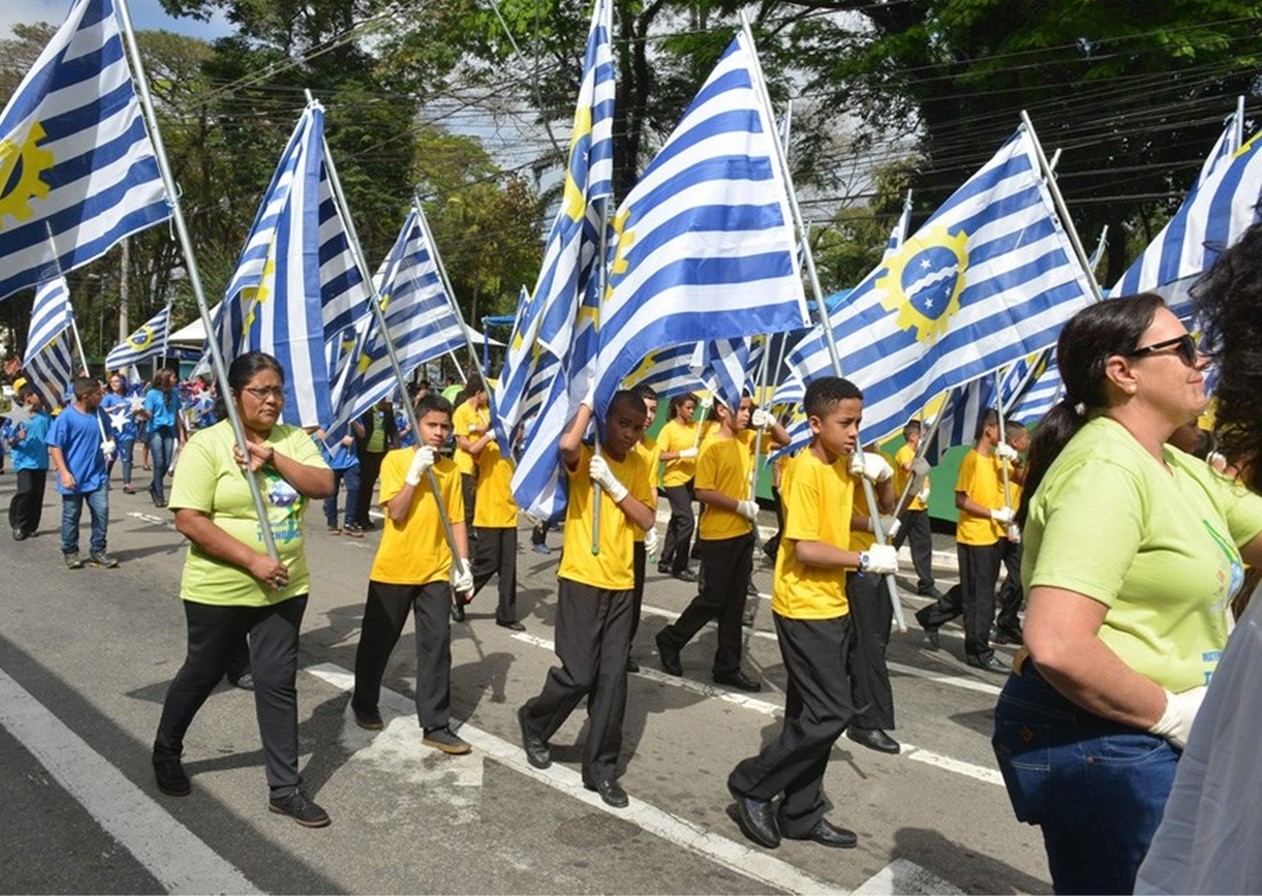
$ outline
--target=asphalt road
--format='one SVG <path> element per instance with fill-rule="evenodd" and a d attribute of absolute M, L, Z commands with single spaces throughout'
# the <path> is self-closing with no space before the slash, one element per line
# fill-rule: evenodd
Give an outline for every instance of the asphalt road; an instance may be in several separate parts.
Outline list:
<path fill-rule="evenodd" d="M 610 810 L 580 785 L 578 747 L 584 735 L 581 708 L 553 739 L 554 767 L 543 773 L 528 767 L 518 743 L 515 709 L 540 688 L 551 663 L 557 552 L 547 557 L 530 552 L 528 530 L 521 530 L 519 607 L 528 632 L 516 635 L 494 625 L 494 583 L 471 605 L 468 623 L 453 625 L 453 712 L 475 752 L 451 758 L 424 747 L 412 708 L 414 667 L 409 625 L 387 671 L 382 706 L 388 727 L 374 736 L 355 727 L 346 704 L 375 533 L 360 541 L 326 534 L 319 511 L 309 514 L 307 550 L 315 581 L 303 628 L 299 689 L 303 787 L 334 817 L 332 826 L 313 832 L 268 811 L 251 694 L 224 685 L 208 701 L 189 732 L 184 759 L 194 790 L 187 798 L 164 797 L 153 784 L 148 754 L 166 687 L 183 658 L 185 627 L 177 587 L 184 551 L 182 539 L 145 496 L 112 491 L 109 546 L 121 567 L 67 571 L 61 562 L 56 531 L 60 501 L 49 487 L 40 536 L 20 543 L 0 536 L 0 798 L 0 890 L 7 892 L 543 893 L 1050 892 L 1039 833 L 1014 820 L 988 744 L 999 678 L 964 666 L 960 629 L 947 626 L 940 653 L 924 650 L 919 631 L 893 635 L 890 654 L 902 755 L 886 757 L 841 739 L 833 754 L 826 783 L 833 820 L 860 832 L 859 848 L 842 852 L 789 840 L 772 852 L 751 845 L 738 832 L 724 783 L 730 768 L 777 731 L 785 679 L 765 598 L 747 640 L 747 669 L 765 682 L 762 693 L 747 696 L 709 684 L 712 630 L 685 649 L 683 680 L 659 672 L 652 636 L 689 601 L 694 587 L 650 572 L 643 620 L 634 650 L 645 671 L 630 678 L 622 782 L 633 799 L 629 810 Z M 15 484 L 11 473 L 0 476 L 0 506 L 6 506 Z M 754 583 L 769 593 L 772 571 L 759 565 Z M 938 571 L 942 588 L 955 580 L 948 563 Z M 908 616 L 921 602 L 903 588 Z"/>

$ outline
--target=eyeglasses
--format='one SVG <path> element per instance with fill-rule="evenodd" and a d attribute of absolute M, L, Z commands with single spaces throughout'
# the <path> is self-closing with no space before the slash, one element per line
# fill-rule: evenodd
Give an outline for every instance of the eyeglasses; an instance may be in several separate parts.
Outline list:
<path fill-rule="evenodd" d="M 247 392 L 260 401 L 270 398 L 283 402 L 284 398 L 284 389 L 281 387 L 245 387 L 243 391 Z"/>
<path fill-rule="evenodd" d="M 1127 353 L 1127 357 L 1141 357 L 1149 355 L 1168 353 L 1175 354 L 1189 367 L 1195 366 L 1199 355 L 1197 340 L 1191 333 L 1185 333 L 1180 336 L 1158 342 L 1139 348 Z M 1167 352 L 1166 349 L 1173 349 L 1173 352 Z"/>

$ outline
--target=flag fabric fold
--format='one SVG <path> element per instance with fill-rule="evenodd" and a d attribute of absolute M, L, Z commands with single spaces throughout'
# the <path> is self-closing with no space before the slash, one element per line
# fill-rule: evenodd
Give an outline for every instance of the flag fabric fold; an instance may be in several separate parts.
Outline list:
<path fill-rule="evenodd" d="M 156 314 L 135 331 L 123 342 L 111 349 L 105 360 L 105 366 L 108 371 L 135 365 L 149 358 L 161 355 L 165 348 L 170 329 L 170 306 L 168 305 Z"/>
<path fill-rule="evenodd" d="M 73 321 L 73 312 L 70 302 L 68 286 L 64 278 L 56 277 L 39 284 L 33 305 L 26 347 L 23 357 L 23 371 L 30 385 L 38 391 L 46 406 L 51 409 L 58 407 L 74 375 L 70 329 Z"/>
<path fill-rule="evenodd" d="M 926 448 L 925 456 L 938 465 L 950 447 L 972 444 L 977 437 L 977 432 L 987 411 L 1002 406 L 1005 419 L 1015 419 L 1013 413 L 1041 372 L 1044 352 L 1034 356 L 1020 359 L 996 375 L 983 376 L 954 389 L 939 412 L 942 416 L 932 440 Z M 995 387 L 998 379 L 998 393 Z"/>

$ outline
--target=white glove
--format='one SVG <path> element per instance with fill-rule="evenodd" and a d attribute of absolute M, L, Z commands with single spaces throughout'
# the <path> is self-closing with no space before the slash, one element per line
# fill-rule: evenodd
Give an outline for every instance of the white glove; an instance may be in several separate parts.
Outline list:
<path fill-rule="evenodd" d="M 645 534 L 645 538 L 644 542 L 646 554 L 650 558 L 656 556 L 660 547 L 658 534 L 655 527 L 647 530 Z"/>
<path fill-rule="evenodd" d="M 1011 461 L 1016 460 L 1019 455 L 1018 451 L 1014 448 L 1006 443 L 1000 442 L 994 448 L 994 455 L 1002 460 Z"/>
<path fill-rule="evenodd" d="M 688 447 L 678 452 L 678 457 L 681 459 L 693 459 L 697 457 L 699 450 L 697 447 Z"/>
<path fill-rule="evenodd" d="M 761 409 L 757 409 L 752 412 L 750 424 L 754 428 L 770 428 L 774 426 L 776 422 L 774 415 L 767 411 Z"/>
<path fill-rule="evenodd" d="M 1015 514 L 1012 507 L 1004 506 L 990 511 L 990 518 L 994 521 L 1006 525 L 1012 522 Z"/>
<path fill-rule="evenodd" d="M 891 529 L 897 522 L 893 516 L 882 515 L 879 517 L 881 524 L 881 529 L 888 537 Z M 873 533 L 876 531 L 875 524 L 876 517 L 870 515 L 866 517 L 866 531 Z"/>
<path fill-rule="evenodd" d="M 700 409 L 702 413 L 708 412 L 712 407 L 714 402 L 712 396 L 707 396 L 700 401 Z"/>
<path fill-rule="evenodd" d="M 1148 729 L 1150 733 L 1166 738 L 1176 748 L 1181 750 L 1185 747 L 1187 739 L 1206 692 L 1206 686 L 1199 686 L 1177 694 L 1166 689 L 1166 706 L 1163 714 L 1156 724 Z"/>
<path fill-rule="evenodd" d="M 470 423 L 468 426 L 468 433 L 471 435 L 476 435 L 480 433 L 481 427 L 478 423 Z"/>
<path fill-rule="evenodd" d="M 877 545 L 873 544 L 867 551 L 860 554 L 860 571 L 880 575 L 895 574 L 898 570 L 897 550 L 891 545 Z"/>
<path fill-rule="evenodd" d="M 599 455 L 594 455 L 591 460 L 589 466 L 589 472 L 593 481 L 609 494 L 616 504 L 620 504 L 628 495 L 628 490 L 615 476 L 603 457 Z"/>
<path fill-rule="evenodd" d="M 417 448 L 405 479 L 406 484 L 416 488 L 425 473 L 432 467 L 435 461 L 435 453 L 433 448 L 428 445 Z"/>
<path fill-rule="evenodd" d="M 758 506 L 756 502 L 752 500 L 741 500 L 737 502 L 736 512 L 751 522 L 757 522 Z"/>
<path fill-rule="evenodd" d="M 1006 536 L 1009 541 L 1018 545 L 1021 541 L 1021 529 L 1015 522 L 1007 525 Z"/>
<path fill-rule="evenodd" d="M 876 453 L 864 452 L 857 452 L 851 456 L 850 471 L 852 475 L 866 477 L 870 482 L 879 483 L 889 480 L 893 475 L 892 467 L 884 457 Z"/>
<path fill-rule="evenodd" d="M 107 460 L 112 457 L 116 449 L 116 442 L 110 438 L 101 442 L 101 449 Z"/>
<path fill-rule="evenodd" d="M 468 594 L 473 591 L 474 585 L 472 573 L 467 560 L 461 558 L 454 561 L 452 567 L 452 588 L 458 594 Z"/>
<path fill-rule="evenodd" d="M 885 537 L 891 542 L 895 539 L 901 527 L 901 520 L 898 518 L 891 518 L 891 521 L 889 525 L 885 530 Z"/>

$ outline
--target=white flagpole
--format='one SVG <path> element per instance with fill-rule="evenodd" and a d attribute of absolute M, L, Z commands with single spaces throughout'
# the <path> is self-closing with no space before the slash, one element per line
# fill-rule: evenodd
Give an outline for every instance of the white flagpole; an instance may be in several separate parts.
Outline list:
<path fill-rule="evenodd" d="M 215 333 L 206 298 L 202 286 L 190 235 L 182 211 L 180 196 L 163 143 L 145 72 L 134 33 L 126 0 L 115 0 L 140 99 L 155 152 L 156 159 L 169 199 L 175 231 L 180 242 L 186 268 L 206 334 L 215 376 L 222 389 L 229 389 L 227 367 Z M 275 561 L 279 559 L 265 503 L 255 475 L 247 473 L 246 479 L 250 489 L 266 551 Z M 249 463 L 248 444 L 240 417 L 233 402 L 226 396 L 225 405 L 238 447 Z"/>
<path fill-rule="evenodd" d="M 957 388 L 953 387 L 947 390 L 941 407 L 926 431 L 923 421 L 923 414 L 921 419 L 922 429 L 922 437 L 912 461 L 921 460 L 926 456 L 929 445 L 939 428 L 946 411 L 957 392 Z M 915 476 L 910 474 L 899 498 L 894 511 L 895 522 L 888 534 L 891 540 L 896 536 L 899 524 L 898 519 L 904 511 L 909 501 L 912 486 Z"/>
<path fill-rule="evenodd" d="M 609 206 L 612 197 L 600 198 L 601 205 L 599 243 L 597 262 L 598 278 L 598 302 L 603 304 L 608 281 L 607 248 Z M 599 555 L 600 519 L 600 504 L 602 491 L 598 483 L 592 481 L 593 517 L 591 555 Z M 600 424 L 595 418 L 595 409 L 592 408 L 592 424 L 595 428 L 594 451 L 596 457 L 601 456 Z M 599 340 L 593 361 L 593 383 L 599 379 Z M 599 314 L 593 322 L 593 327 L 599 327 Z M 582 307 L 581 295 L 578 308 Z"/>

